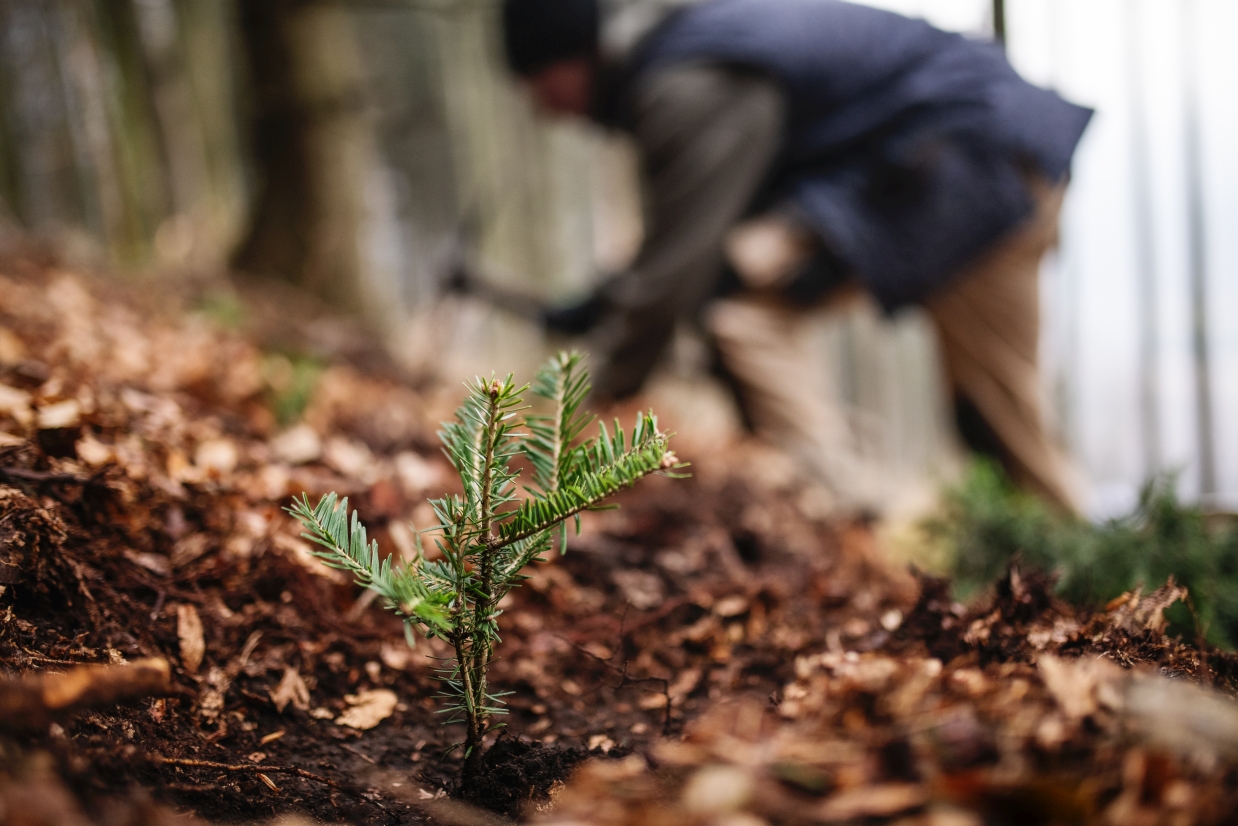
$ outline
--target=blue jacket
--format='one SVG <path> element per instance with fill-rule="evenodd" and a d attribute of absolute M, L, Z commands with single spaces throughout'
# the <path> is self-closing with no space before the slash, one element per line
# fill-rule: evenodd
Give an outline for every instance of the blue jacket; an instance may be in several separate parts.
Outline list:
<path fill-rule="evenodd" d="M 789 111 L 785 145 L 770 179 L 771 190 L 795 203 L 837 255 L 846 262 L 887 310 L 923 299 L 984 248 L 1028 215 L 1033 207 L 1024 180 L 1030 170 L 1057 181 L 1067 174 L 1072 154 L 1092 113 L 1018 77 L 998 45 L 943 32 L 920 20 L 836 0 L 708 0 L 677 12 L 651 34 L 633 56 L 627 73 L 634 83 L 643 73 L 681 62 L 709 61 L 748 67 L 772 76 L 786 91 Z"/>

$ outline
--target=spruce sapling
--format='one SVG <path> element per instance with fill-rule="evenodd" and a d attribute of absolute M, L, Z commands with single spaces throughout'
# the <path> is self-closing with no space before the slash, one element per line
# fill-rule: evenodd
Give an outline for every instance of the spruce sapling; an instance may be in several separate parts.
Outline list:
<path fill-rule="evenodd" d="M 413 626 L 450 644 L 455 656 L 441 675 L 448 722 L 462 722 L 466 725 L 464 775 L 465 784 L 478 772 L 484 735 L 495 726 L 491 717 L 504 713 L 502 694 L 490 691 L 487 677 L 498 635 L 499 601 L 525 577 L 521 570 L 551 548 L 557 535 L 560 554 L 567 550 L 568 519 L 574 519 L 579 532 L 581 512 L 599 507 L 606 498 L 652 473 L 673 475 L 680 465 L 651 413 L 639 415 L 628 439 L 616 420 L 611 433 L 600 422 L 598 436 L 581 441 L 580 436 L 595 417 L 579 410 L 591 387 L 581 354 L 559 353 L 539 371 L 532 392 L 550 401 L 551 413 L 525 416 L 522 395 L 528 386 L 516 388 L 510 375 L 504 380 L 476 378 L 453 420 L 438 433 L 447 457 L 459 475 L 463 493 L 430 502 L 440 523 L 435 541 L 442 557 L 426 560 L 418 541 L 416 558 L 400 562 L 380 557 L 376 541 L 368 541 L 355 511 L 349 516 L 347 501 L 329 493 L 313 508 L 304 494 L 288 510 L 306 529 L 304 536 L 323 547 L 315 553 L 329 566 L 352 572 L 360 585 L 374 590 L 403 621 L 411 645 Z M 532 484 L 524 486 L 524 497 L 516 492 L 516 457 L 524 457 L 532 468 Z"/>

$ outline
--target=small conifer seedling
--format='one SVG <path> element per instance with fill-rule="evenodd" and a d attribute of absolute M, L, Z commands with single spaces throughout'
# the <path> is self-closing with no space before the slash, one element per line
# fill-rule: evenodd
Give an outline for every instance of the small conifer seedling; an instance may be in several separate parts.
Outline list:
<path fill-rule="evenodd" d="M 528 387 L 515 387 L 512 378 L 473 381 L 465 401 L 439 433 L 445 454 L 459 475 L 463 493 L 433 500 L 440 559 L 427 560 L 418 541 L 415 559 L 398 562 L 379 556 L 377 543 L 368 539 L 355 511 L 349 516 L 347 500 L 328 493 L 312 508 L 305 494 L 288 510 L 306 528 L 305 536 L 322 547 L 315 553 L 328 565 L 351 572 L 359 584 L 373 590 L 402 618 L 411 645 L 413 627 L 449 643 L 455 656 L 442 674 L 448 721 L 466 725 L 464 776 L 466 785 L 479 769 L 483 737 L 494 727 L 492 716 L 504 713 L 502 695 L 491 691 L 486 677 L 498 638 L 499 601 L 524 578 L 523 569 L 553 547 L 557 536 L 559 552 L 566 552 L 570 518 L 579 526 L 581 512 L 599 507 L 609 496 L 652 473 L 670 474 L 680 467 L 652 413 L 639 415 L 629 438 L 616 421 L 610 433 L 602 423 L 594 438 L 580 439 L 594 417 L 579 410 L 591 387 L 581 354 L 560 353 L 539 371 L 532 392 L 550 401 L 550 413 L 525 416 L 522 395 Z M 520 473 L 512 462 L 522 456 L 533 470 L 521 497 L 515 483 Z"/>

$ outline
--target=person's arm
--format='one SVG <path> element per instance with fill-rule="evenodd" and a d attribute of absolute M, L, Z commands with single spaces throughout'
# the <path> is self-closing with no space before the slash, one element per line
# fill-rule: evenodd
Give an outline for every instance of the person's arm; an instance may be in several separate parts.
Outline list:
<path fill-rule="evenodd" d="M 607 284 L 604 295 L 608 311 L 597 330 L 592 349 L 601 356 L 594 393 L 601 398 L 620 398 L 637 391 L 669 342 L 677 318 L 695 311 L 712 294 L 723 262 L 723 238 L 748 206 L 779 149 L 784 125 L 785 103 L 781 89 L 774 81 L 752 73 L 709 63 L 658 69 L 641 81 L 633 96 L 634 134 L 640 153 L 646 200 L 645 241 L 633 267 Z"/>

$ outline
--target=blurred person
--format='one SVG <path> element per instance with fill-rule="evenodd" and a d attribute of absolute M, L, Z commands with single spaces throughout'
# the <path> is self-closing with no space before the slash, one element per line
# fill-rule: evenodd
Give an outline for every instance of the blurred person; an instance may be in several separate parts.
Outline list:
<path fill-rule="evenodd" d="M 881 505 L 881 480 L 859 456 L 842 412 L 829 403 L 804 330 L 813 314 L 833 311 L 867 291 L 886 312 L 919 303 L 935 322 L 961 434 L 970 447 L 998 457 L 1015 480 L 1068 510 L 1079 504 L 1067 459 L 1045 431 L 1038 367 L 1038 267 L 1054 243 L 1071 157 L 1092 113 L 1018 77 L 998 45 L 940 31 L 923 21 L 837 0 L 704 0 L 696 4 L 634 2 L 606 16 L 595 0 L 504 0 L 503 17 L 507 61 L 541 107 L 555 114 L 583 116 L 630 133 L 639 151 L 646 207 L 646 238 L 634 263 L 577 305 L 545 313 L 548 328 L 593 336 L 597 395 L 615 400 L 637 392 L 666 348 L 678 321 L 691 320 L 707 333 L 719 366 L 752 429 L 807 462 L 844 504 L 863 509 Z"/>

